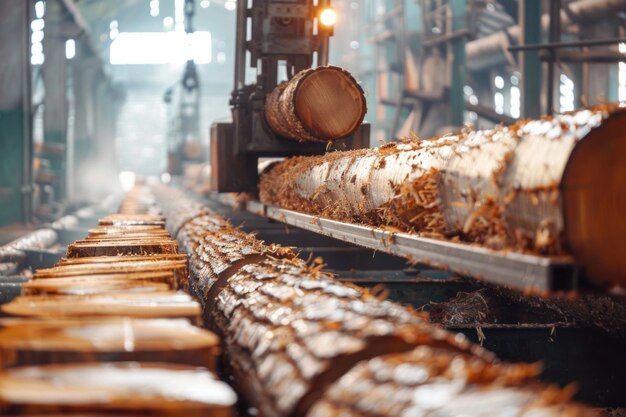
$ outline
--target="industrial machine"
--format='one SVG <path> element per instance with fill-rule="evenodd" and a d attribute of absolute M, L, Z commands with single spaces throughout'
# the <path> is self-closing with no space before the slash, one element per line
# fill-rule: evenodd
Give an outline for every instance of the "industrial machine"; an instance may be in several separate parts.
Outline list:
<path fill-rule="evenodd" d="M 259 158 L 323 154 L 326 150 L 326 143 L 301 143 L 282 137 L 271 130 L 265 119 L 264 107 L 267 95 L 282 81 L 289 79 L 303 69 L 327 64 L 329 37 L 333 35 L 335 16 L 328 0 L 281 0 L 257 1 L 237 0 L 236 52 L 234 86 L 230 103 L 232 110 L 232 123 L 216 123 L 211 128 L 211 189 L 220 192 L 243 192 L 256 190 L 258 179 L 257 165 Z M 369 147 L 369 124 L 363 124 L 355 134 L 342 140 L 338 147 L 344 149 Z"/>
<path fill-rule="evenodd" d="M 183 161 L 201 161 L 204 156 L 203 148 L 200 142 L 199 122 L 200 118 L 200 80 L 194 60 L 190 59 L 186 62 L 182 77 L 176 84 L 166 90 L 163 98 L 164 102 L 173 107 L 172 116 L 168 122 L 167 130 L 168 148 L 168 173 L 175 175 L 183 175 Z M 184 10 L 185 14 L 185 32 L 189 34 L 194 33 L 193 20 L 195 13 L 195 0 L 185 0 Z"/>

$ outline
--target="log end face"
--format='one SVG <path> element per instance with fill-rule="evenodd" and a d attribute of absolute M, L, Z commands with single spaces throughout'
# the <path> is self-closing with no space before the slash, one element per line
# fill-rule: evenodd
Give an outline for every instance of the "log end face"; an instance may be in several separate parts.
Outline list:
<path fill-rule="evenodd" d="M 294 95 L 294 106 L 296 114 L 305 129 L 315 136 L 325 140 L 332 140 L 344 138 L 355 132 L 363 121 L 366 110 L 366 102 L 363 90 L 354 78 L 347 72 L 337 67 L 332 67 L 319 68 L 300 80 L 300 84 Z"/>
<path fill-rule="evenodd" d="M 566 239 L 574 255 L 584 268 L 586 274 L 594 283 L 626 286 L 626 223 L 623 217 L 626 212 L 626 136 L 626 111 L 620 111 L 611 116 L 604 124 L 591 132 L 578 143 L 567 165 L 561 186 L 563 190 L 563 205 Z"/>

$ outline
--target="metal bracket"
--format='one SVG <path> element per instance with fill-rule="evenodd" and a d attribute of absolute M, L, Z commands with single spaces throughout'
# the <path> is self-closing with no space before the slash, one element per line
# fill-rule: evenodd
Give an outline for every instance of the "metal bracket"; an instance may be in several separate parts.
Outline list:
<path fill-rule="evenodd" d="M 416 235 L 392 232 L 378 228 L 336 221 L 267 205 L 254 201 L 248 201 L 247 210 L 253 213 L 300 228 L 376 250 L 403 257 L 415 262 L 454 272 L 461 275 L 472 277 L 492 283 L 518 289 L 542 291 L 553 291 L 574 290 L 578 288 L 579 268 L 574 259 L 568 256 L 545 257 L 505 251 L 496 251 L 473 245 L 421 237 Z"/>

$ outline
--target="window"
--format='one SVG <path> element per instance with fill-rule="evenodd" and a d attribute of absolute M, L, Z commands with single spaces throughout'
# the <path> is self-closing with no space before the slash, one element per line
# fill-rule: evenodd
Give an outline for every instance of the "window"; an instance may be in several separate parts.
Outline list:
<path fill-rule="evenodd" d="M 110 62 L 114 65 L 123 65 L 183 63 L 189 60 L 193 60 L 198 64 L 206 64 L 211 62 L 211 32 L 201 31 L 190 34 L 179 32 L 120 32 L 113 41 L 110 48 Z"/>

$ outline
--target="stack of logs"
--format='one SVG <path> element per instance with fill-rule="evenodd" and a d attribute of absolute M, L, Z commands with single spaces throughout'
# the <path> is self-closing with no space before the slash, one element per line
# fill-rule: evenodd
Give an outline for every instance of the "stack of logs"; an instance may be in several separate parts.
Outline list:
<path fill-rule="evenodd" d="M 86 238 L 68 247 L 67 256 L 52 268 L 35 272 L 33 280 L 23 285 L 23 295 L 2 307 L 2 312 L 15 317 L 2 319 L 0 325 L 0 415 L 108 413 L 112 415 L 231 416 L 236 399 L 234 392 L 214 375 L 220 340 L 212 333 L 196 326 L 200 317 L 200 305 L 186 293 L 188 277 L 187 256 L 178 253 L 178 247 L 165 228 L 163 216 L 146 213 L 155 209 L 145 198 L 146 189 L 136 189 L 123 202 L 120 213 L 103 218 Z"/>
<path fill-rule="evenodd" d="M 589 277 L 599 283 L 626 285 L 626 223 L 621 220 L 626 206 L 626 163 L 626 111 L 616 105 L 607 104 L 598 107 L 482 131 L 469 131 L 428 140 L 408 139 L 371 149 L 331 153 L 321 156 L 291 158 L 274 166 L 260 178 L 260 199 L 264 203 L 343 221 L 386 227 L 394 231 L 416 233 L 424 237 L 443 238 L 475 243 L 494 249 L 515 250 L 545 255 L 574 254 Z"/>
<path fill-rule="evenodd" d="M 168 229 L 178 240 L 181 249 L 190 254 L 190 289 L 202 302 L 204 324 L 221 336 L 229 371 L 245 400 L 265 417 L 328 416 L 459 416 L 464 415 L 505 416 L 595 416 L 593 411 L 568 401 L 572 392 L 540 384 L 537 380 L 538 367 L 534 365 L 500 363 L 490 353 L 470 343 L 465 338 L 432 325 L 419 313 L 375 296 L 363 288 L 339 282 L 319 267 L 308 265 L 288 249 L 267 245 L 235 228 L 230 223 L 174 189 L 163 186 L 154 190 L 166 216 Z"/>

